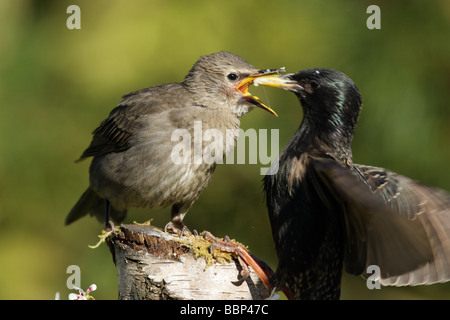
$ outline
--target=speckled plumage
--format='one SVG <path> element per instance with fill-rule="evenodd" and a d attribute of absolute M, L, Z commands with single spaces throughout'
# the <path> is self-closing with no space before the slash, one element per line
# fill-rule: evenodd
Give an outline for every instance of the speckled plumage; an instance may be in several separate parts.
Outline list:
<path fill-rule="evenodd" d="M 308 69 L 282 78 L 289 79 L 291 83 L 283 85 L 275 81 L 272 85 L 293 91 L 299 99 L 304 111 L 303 121 L 295 135 L 280 154 L 278 173 L 264 177 L 264 185 L 272 231 L 279 262 L 273 281 L 278 288 L 286 287 L 293 299 L 338 299 L 340 295 L 341 277 L 343 269 L 352 274 L 364 274 L 369 265 L 380 266 L 382 285 L 413 285 L 448 281 L 450 277 L 450 195 L 446 192 L 429 187 L 382 168 L 353 164 L 352 159 L 351 142 L 361 106 L 360 93 L 351 79 L 339 71 L 328 69 Z"/>

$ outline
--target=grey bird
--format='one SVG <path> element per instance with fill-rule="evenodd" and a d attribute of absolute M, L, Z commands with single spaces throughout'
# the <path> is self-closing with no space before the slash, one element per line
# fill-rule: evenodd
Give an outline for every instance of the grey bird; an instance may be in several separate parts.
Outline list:
<path fill-rule="evenodd" d="M 125 217 L 129 207 L 147 207 L 151 208 L 172 206 L 172 222 L 178 227 L 184 227 L 183 218 L 194 203 L 209 184 L 218 161 L 196 161 L 195 156 L 202 152 L 195 143 L 194 123 L 201 124 L 202 134 L 209 129 L 215 130 L 223 135 L 223 141 L 217 141 L 214 150 L 219 150 L 214 159 L 221 158 L 234 147 L 237 138 L 241 116 L 258 106 L 276 115 L 274 111 L 248 92 L 248 87 L 255 78 L 283 70 L 279 69 L 258 70 L 248 63 L 242 58 L 230 52 L 223 51 L 204 56 L 201 56 L 181 83 L 171 83 L 154 86 L 126 94 L 118 105 L 93 133 L 93 140 L 78 161 L 93 157 L 90 167 L 90 185 L 69 213 L 65 221 L 66 225 L 88 214 L 106 222 L 106 228 L 111 227 L 109 217 L 116 222 L 121 222 Z M 174 132 L 189 133 L 192 141 L 188 144 L 193 152 L 174 153 L 175 147 L 180 144 L 179 138 L 173 139 Z M 174 162 L 174 156 L 182 157 L 182 163 Z"/>

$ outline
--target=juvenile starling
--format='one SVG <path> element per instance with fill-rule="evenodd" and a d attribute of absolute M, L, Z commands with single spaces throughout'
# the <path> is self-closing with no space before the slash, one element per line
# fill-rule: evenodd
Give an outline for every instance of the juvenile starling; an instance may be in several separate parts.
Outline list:
<path fill-rule="evenodd" d="M 184 227 L 182 219 L 208 185 L 216 166 L 216 162 L 195 161 L 194 156 L 203 150 L 193 150 L 199 147 L 194 135 L 194 122 L 200 123 L 202 130 L 200 140 L 207 129 L 216 129 L 222 134 L 223 140 L 215 143 L 224 145 L 213 150 L 223 150 L 222 156 L 234 147 L 240 125 L 240 117 L 256 107 L 260 107 L 276 115 L 276 113 L 247 91 L 254 78 L 281 70 L 257 70 L 240 57 L 232 53 L 223 51 L 200 57 L 181 83 L 170 83 L 147 88 L 124 95 L 122 101 L 108 116 L 93 133 L 92 141 L 79 160 L 94 157 L 90 166 L 90 185 L 64 220 L 67 225 L 89 213 L 101 220 L 106 219 L 106 228 L 110 227 L 109 216 L 116 222 L 123 221 L 129 207 L 161 207 L 172 206 L 172 222 L 178 227 Z M 177 129 L 184 130 L 189 133 L 193 140 L 189 144 L 192 152 L 185 157 L 183 163 L 174 163 L 173 157 L 174 147 L 180 141 L 173 141 L 172 135 Z"/>
<path fill-rule="evenodd" d="M 272 232 L 279 261 L 272 282 L 279 288 L 287 287 L 293 299 L 338 299 L 340 295 L 342 269 L 354 275 L 366 274 L 367 266 L 377 265 L 381 273 L 380 284 L 397 286 L 427 284 L 448 281 L 450 277 L 450 195 L 444 192 L 382 168 L 356 164 L 352 162 L 351 142 L 361 107 L 361 95 L 352 80 L 341 72 L 329 69 L 307 69 L 294 74 L 256 79 L 254 83 L 283 88 L 294 92 L 300 101 L 304 112 L 303 120 L 298 130 L 279 156 L 279 168 L 277 174 L 264 176 L 264 185 Z"/>

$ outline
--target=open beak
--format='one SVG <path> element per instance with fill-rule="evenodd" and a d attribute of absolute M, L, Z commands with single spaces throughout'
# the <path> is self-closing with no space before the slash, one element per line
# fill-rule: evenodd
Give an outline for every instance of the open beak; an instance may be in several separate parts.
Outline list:
<path fill-rule="evenodd" d="M 258 97 L 254 96 L 248 92 L 248 87 L 258 79 L 261 79 L 265 77 L 276 76 L 281 72 L 285 72 L 284 66 L 283 68 L 273 69 L 259 70 L 258 73 L 250 75 L 245 78 L 236 86 L 236 90 L 243 94 L 242 98 L 248 102 L 269 112 L 278 117 L 275 111 L 269 107 L 263 104 L 263 103 Z"/>
<path fill-rule="evenodd" d="M 291 74 L 280 75 L 278 74 L 271 74 L 266 76 L 254 79 L 254 84 L 255 86 L 262 85 L 280 88 L 291 91 L 296 92 L 303 90 L 305 89 L 295 81 L 290 78 Z"/>

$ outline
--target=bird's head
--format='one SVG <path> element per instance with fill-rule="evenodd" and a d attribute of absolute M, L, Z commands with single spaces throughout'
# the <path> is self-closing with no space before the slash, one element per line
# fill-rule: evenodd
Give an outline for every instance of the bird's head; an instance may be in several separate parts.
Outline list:
<path fill-rule="evenodd" d="M 347 139 L 351 140 L 358 118 L 361 106 L 361 96 L 358 89 L 352 80 L 348 76 L 337 70 L 322 68 L 302 70 L 294 74 L 278 75 L 272 75 L 255 79 L 253 84 L 276 87 L 285 89 L 295 93 L 300 101 L 304 111 L 304 120 L 309 128 L 313 128 L 314 132 L 333 135 L 340 135 Z"/>
<path fill-rule="evenodd" d="M 260 70 L 255 68 L 240 57 L 230 52 L 223 51 L 200 57 L 194 65 L 186 77 L 184 83 L 189 90 L 194 93 L 198 100 L 198 102 L 207 107 L 220 108 L 231 108 L 233 112 L 240 116 L 246 113 L 255 107 L 261 108 L 277 116 L 276 112 L 268 107 L 257 97 L 250 94 L 247 88 L 252 84 L 255 79 L 285 71 L 282 69 L 272 69 Z"/>

